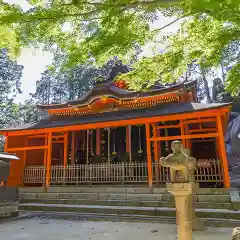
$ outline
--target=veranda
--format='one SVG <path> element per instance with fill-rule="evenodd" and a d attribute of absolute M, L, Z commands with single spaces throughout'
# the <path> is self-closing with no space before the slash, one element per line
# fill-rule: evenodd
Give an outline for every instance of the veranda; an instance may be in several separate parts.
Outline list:
<path fill-rule="evenodd" d="M 181 140 L 185 149 L 190 150 L 190 154 L 200 161 L 207 158 L 210 165 L 206 168 L 200 165 L 195 173 L 196 180 L 202 183 L 211 183 L 218 186 L 222 186 L 229 187 L 228 169 L 224 141 L 224 127 L 227 123 L 229 109 L 224 107 L 220 109 L 214 109 L 196 112 L 186 113 L 175 115 L 159 116 L 148 118 L 143 118 L 106 122 L 102 122 L 51 128 L 10 132 L 6 134 L 6 138 L 5 151 L 16 153 L 24 160 L 14 163 L 19 165 L 11 169 L 11 175 L 9 181 L 9 185 L 29 186 L 44 185 L 44 186 L 64 184 L 104 184 L 147 183 L 151 189 L 153 184 L 164 183 L 169 180 L 168 169 L 160 166 L 158 162 L 159 157 L 167 155 L 170 151 L 170 145 L 173 140 Z M 120 127 L 124 133 L 125 139 L 124 147 L 121 150 L 119 139 L 114 134 Z M 79 158 L 78 148 L 85 153 Z M 107 136 L 104 139 L 100 136 L 103 130 Z M 206 150 L 203 149 L 207 146 Z"/>

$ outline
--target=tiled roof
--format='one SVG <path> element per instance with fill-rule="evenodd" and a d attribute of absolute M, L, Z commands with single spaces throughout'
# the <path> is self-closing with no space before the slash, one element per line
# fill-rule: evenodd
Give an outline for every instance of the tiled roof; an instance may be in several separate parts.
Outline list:
<path fill-rule="evenodd" d="M 67 126 L 84 124 L 104 122 L 111 121 L 115 121 L 133 119 L 146 118 L 158 116 L 171 115 L 175 115 L 179 114 L 186 113 L 208 110 L 219 108 L 226 106 L 230 106 L 230 103 L 219 104 L 215 103 L 210 104 L 200 103 L 173 103 L 169 104 L 165 104 L 150 108 L 138 109 L 133 109 L 121 111 L 116 111 L 94 114 L 87 115 L 81 116 L 63 116 L 55 120 L 48 119 L 21 125 L 16 128 L 2 129 L 0 131 L 2 132 L 24 130 L 40 129 L 60 127 Z"/>

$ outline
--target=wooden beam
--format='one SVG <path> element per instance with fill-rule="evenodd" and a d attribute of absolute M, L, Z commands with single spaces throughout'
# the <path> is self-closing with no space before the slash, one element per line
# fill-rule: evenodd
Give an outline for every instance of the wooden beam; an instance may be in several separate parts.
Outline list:
<path fill-rule="evenodd" d="M 162 141 L 171 140 L 182 139 L 186 139 L 203 138 L 210 138 L 217 137 L 220 135 L 217 133 L 208 133 L 206 134 L 197 134 L 191 135 L 175 136 L 159 137 L 153 137 L 148 139 L 148 141 Z"/>
<path fill-rule="evenodd" d="M 40 134 L 42 135 L 38 134 L 40 135 L 31 135 L 26 137 L 29 139 L 41 138 L 45 138 L 46 136 L 46 134 Z"/>
<path fill-rule="evenodd" d="M 168 125 L 160 126 L 156 126 L 156 129 L 163 129 L 176 128 L 180 128 L 180 124 L 176 124 L 178 125 Z"/>
<path fill-rule="evenodd" d="M 211 118 L 207 118 L 199 119 L 199 118 L 197 119 L 183 120 L 182 121 L 184 125 L 189 124 L 201 123 L 208 122 L 216 122 L 216 117 L 213 118 L 212 116 Z"/>
<path fill-rule="evenodd" d="M 202 117 L 211 117 L 215 115 L 219 114 L 220 109 L 210 109 L 212 110 L 197 112 L 181 114 L 178 114 L 163 116 L 152 117 L 146 118 L 131 119 L 125 120 L 113 121 L 94 123 L 75 125 L 59 127 L 34 130 L 24 130 L 13 132 L 9 132 L 9 136 L 15 136 L 32 134 L 36 134 L 48 132 L 70 131 L 84 130 L 91 129 L 110 127 L 116 127 L 130 125 L 136 125 L 140 124 L 151 123 L 167 121 L 181 120 L 197 118 Z"/>
<path fill-rule="evenodd" d="M 218 135 L 219 149 L 222 162 L 224 177 L 224 184 L 226 188 L 230 188 L 230 181 L 228 167 L 228 163 L 226 153 L 224 138 L 223 132 L 223 128 L 222 124 L 221 115 L 218 115 L 217 118 L 217 123 L 218 131 L 219 137 Z"/>
<path fill-rule="evenodd" d="M 7 152 L 23 151 L 34 150 L 45 149 L 48 147 L 46 146 L 34 146 L 30 147 L 26 147 L 12 148 L 7 148 Z"/>
<path fill-rule="evenodd" d="M 46 186 L 48 187 L 50 185 L 51 179 L 51 170 L 52 154 L 52 135 L 51 131 L 48 135 L 48 149 L 47 160 L 46 175 Z"/>
<path fill-rule="evenodd" d="M 64 139 L 64 135 L 62 136 L 52 136 L 52 139 Z"/>
<path fill-rule="evenodd" d="M 64 144 L 64 140 L 59 140 L 57 141 L 52 141 L 52 144 Z"/>
<path fill-rule="evenodd" d="M 188 130 L 188 133 L 198 133 L 211 132 L 215 132 L 218 130 L 215 128 L 206 128 L 204 129 L 203 127 L 202 129 L 198 129 Z"/>
<path fill-rule="evenodd" d="M 76 153 L 76 133 L 74 130 L 72 133 L 71 149 L 71 165 L 74 165 L 75 161 Z"/>
<path fill-rule="evenodd" d="M 146 131 L 147 149 L 147 161 L 148 165 L 147 163 L 148 169 L 148 184 L 150 189 L 152 189 L 153 182 L 152 167 L 151 151 L 150 134 L 150 127 L 149 123 L 146 123 L 146 129 L 145 127 Z"/>

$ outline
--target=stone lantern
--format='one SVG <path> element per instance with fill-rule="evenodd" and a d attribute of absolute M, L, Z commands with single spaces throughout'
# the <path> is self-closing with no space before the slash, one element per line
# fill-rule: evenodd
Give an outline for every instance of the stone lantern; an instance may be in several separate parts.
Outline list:
<path fill-rule="evenodd" d="M 18 160 L 20 159 L 16 156 L 11 154 L 5 153 L 0 153 L 0 204 L 0 219 L 8 218 L 10 217 L 14 217 L 18 215 L 18 191 L 17 187 L 8 187 L 7 184 L 8 179 L 10 172 L 10 161 L 14 160 Z"/>
<path fill-rule="evenodd" d="M 201 230 L 204 226 L 202 219 L 197 219 L 195 215 L 195 210 L 193 206 L 193 194 L 197 191 L 199 187 L 199 183 L 196 183 L 194 177 L 194 172 L 197 167 L 195 158 L 189 157 L 183 149 L 180 141 L 173 141 L 171 146 L 173 153 L 168 155 L 167 157 L 160 158 L 160 164 L 165 167 L 170 167 L 170 181 L 167 185 L 167 191 L 171 193 L 175 198 L 176 212 L 177 222 L 178 236 L 178 240 L 192 240 L 192 230 Z"/>
<path fill-rule="evenodd" d="M 5 153 L 0 153 L 0 179 L 1 185 L 5 185 L 8 179 L 10 172 L 10 161 L 13 160 L 18 160 L 20 159 L 16 156 L 11 154 Z"/>

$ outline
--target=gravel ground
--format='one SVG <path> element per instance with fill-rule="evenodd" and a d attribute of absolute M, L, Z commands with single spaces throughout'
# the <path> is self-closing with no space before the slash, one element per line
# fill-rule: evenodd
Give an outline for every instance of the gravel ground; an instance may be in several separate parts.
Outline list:
<path fill-rule="evenodd" d="M 131 240 L 135 239 L 140 240 L 176 240 L 176 229 L 175 225 L 169 224 L 143 223 L 129 222 L 101 222 L 81 221 L 59 220 L 54 220 L 36 218 L 32 219 L 28 219 L 3 223 L 0 224 L 0 239 L 3 240 L 111 240 Z M 194 235 L 193 240 L 210 240 L 214 239 L 221 240 L 231 240 L 232 228 L 207 228 L 202 232 L 195 232 Z"/>

